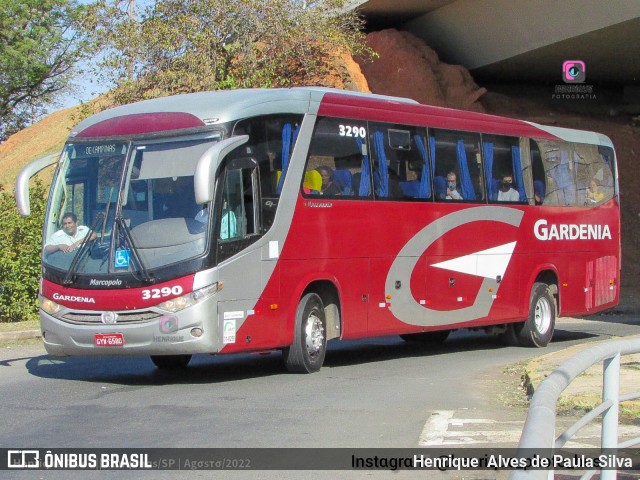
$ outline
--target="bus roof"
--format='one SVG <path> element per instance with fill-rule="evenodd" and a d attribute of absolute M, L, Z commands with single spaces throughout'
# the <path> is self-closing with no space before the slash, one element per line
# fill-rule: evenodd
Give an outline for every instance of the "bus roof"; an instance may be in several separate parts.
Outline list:
<path fill-rule="evenodd" d="M 294 88 L 264 89 L 244 89 L 202 92 L 171 96 L 138 102 L 109 109 L 92 116 L 82 122 L 73 129 L 72 136 L 86 137 L 134 134 L 218 124 L 251 116 L 280 113 L 304 114 L 316 110 L 324 95 L 328 93 L 353 97 L 368 97 L 400 103 L 418 104 L 413 100 L 317 87 L 298 87 Z M 139 124 L 147 123 L 146 129 Z M 134 120 L 127 121 L 127 116 Z"/>
<path fill-rule="evenodd" d="M 481 113 L 420 104 L 412 99 L 318 87 L 295 87 L 271 89 L 244 89 L 204 92 L 178 95 L 143 101 L 106 110 L 90 117 L 79 124 L 71 133 L 71 137 L 96 137 L 140 134 L 214 125 L 253 116 L 282 113 L 303 114 L 308 113 L 404 124 L 422 125 L 441 128 L 537 138 L 558 139 L 577 142 L 611 146 L 611 142 L 606 136 L 592 132 L 546 126 L 531 122 Z"/>

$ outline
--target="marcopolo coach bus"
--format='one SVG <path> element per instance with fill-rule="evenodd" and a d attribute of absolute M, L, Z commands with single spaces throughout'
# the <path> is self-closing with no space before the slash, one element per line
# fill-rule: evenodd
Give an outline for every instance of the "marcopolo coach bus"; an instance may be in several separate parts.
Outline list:
<path fill-rule="evenodd" d="M 619 298 L 620 258 L 620 222 L 615 154 L 611 141 L 603 135 L 476 113 L 422 105 L 406 99 L 314 88 L 221 91 L 173 96 L 110 109 L 86 119 L 73 130 L 61 154 L 28 164 L 15 182 L 20 213 L 29 214 L 28 179 L 47 164 L 57 163 L 45 216 L 40 303 L 42 339 L 52 355 L 149 355 L 159 368 L 185 367 L 194 353 L 223 354 L 280 350 L 289 371 L 312 372 L 322 367 L 328 340 L 398 335 L 407 340 L 444 340 L 453 329 L 482 328 L 528 346 L 544 347 L 552 338 L 556 315 L 590 314 L 615 305 Z M 65 248 L 46 248 L 70 236 Z"/>

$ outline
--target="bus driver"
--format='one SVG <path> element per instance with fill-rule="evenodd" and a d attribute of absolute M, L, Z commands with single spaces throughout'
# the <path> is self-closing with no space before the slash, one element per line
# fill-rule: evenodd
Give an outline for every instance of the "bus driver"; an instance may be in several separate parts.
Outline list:
<path fill-rule="evenodd" d="M 57 251 L 61 251 L 65 253 L 71 252 L 80 246 L 89 232 L 89 228 L 82 225 L 78 225 L 77 220 L 77 216 L 72 212 L 66 212 L 62 219 L 62 228 L 54 233 L 48 240 L 44 248 L 46 254 L 50 254 Z M 91 236 L 89 240 L 96 239 L 95 231 Z"/>

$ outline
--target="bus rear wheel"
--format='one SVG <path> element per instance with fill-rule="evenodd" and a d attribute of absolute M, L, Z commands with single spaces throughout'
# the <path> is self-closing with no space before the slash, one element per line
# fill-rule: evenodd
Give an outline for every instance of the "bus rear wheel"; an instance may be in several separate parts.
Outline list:
<path fill-rule="evenodd" d="M 299 302 L 296 313 L 294 336 L 292 345 L 283 350 L 283 358 L 287 370 L 294 373 L 312 373 L 320 370 L 324 361 L 327 347 L 326 330 L 326 320 L 323 302 L 316 293 L 307 293 Z"/>
<path fill-rule="evenodd" d="M 186 368 L 191 359 L 192 355 L 188 354 L 183 355 L 151 355 L 151 359 L 156 367 L 163 370 L 176 369 Z"/>
<path fill-rule="evenodd" d="M 544 347 L 550 342 L 554 332 L 556 315 L 556 307 L 555 300 L 548 287 L 545 283 L 535 283 L 532 288 L 528 318 L 524 323 L 518 324 L 514 324 L 514 328 L 518 341 L 522 346 L 537 347 Z"/>

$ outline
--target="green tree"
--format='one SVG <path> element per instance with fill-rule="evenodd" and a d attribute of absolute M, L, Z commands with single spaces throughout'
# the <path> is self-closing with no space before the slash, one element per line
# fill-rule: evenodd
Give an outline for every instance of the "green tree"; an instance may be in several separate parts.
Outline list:
<path fill-rule="evenodd" d="M 29 124 L 43 113 L 45 106 L 51 102 L 68 86 L 75 65 L 84 54 L 86 45 L 77 26 L 86 8 L 78 5 L 72 0 L 2 0 L 0 8 L 0 141 Z"/>
<path fill-rule="evenodd" d="M 46 200 L 46 189 L 37 177 L 30 190 L 31 215 L 27 217 L 20 217 L 13 196 L 0 190 L 0 229 L 3 233 L 0 238 L 0 321 L 5 322 L 19 321 L 37 318 L 38 310 L 38 285 L 41 269 L 42 227 L 44 220 L 44 216 Z"/>
<path fill-rule="evenodd" d="M 129 1 L 104 1 L 96 4 L 87 28 L 92 32 L 102 56 L 101 71 L 110 73 L 118 86 L 116 99 L 120 104 L 139 99 L 187 92 L 244 87 L 271 87 L 322 83 L 338 53 L 366 54 L 362 31 L 362 19 L 351 9 L 346 9 L 344 0 L 309 1 L 289 0 L 159 0 L 133 17 L 129 13 Z"/>

